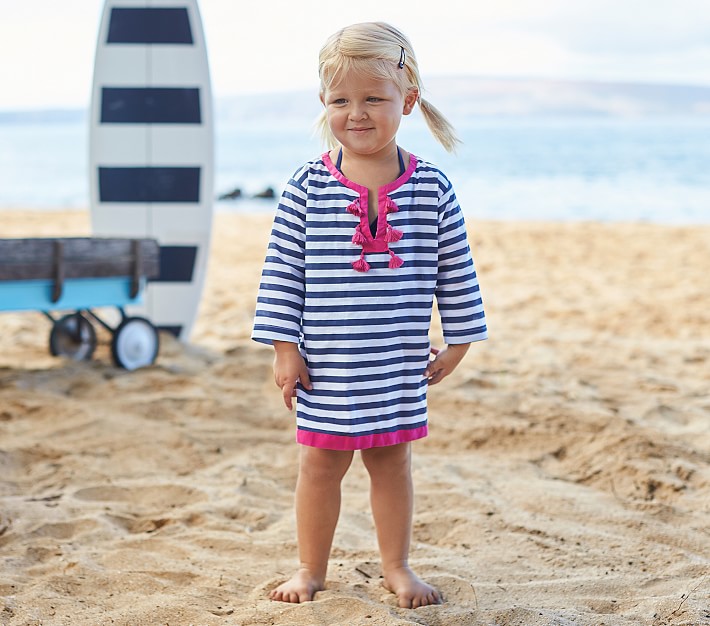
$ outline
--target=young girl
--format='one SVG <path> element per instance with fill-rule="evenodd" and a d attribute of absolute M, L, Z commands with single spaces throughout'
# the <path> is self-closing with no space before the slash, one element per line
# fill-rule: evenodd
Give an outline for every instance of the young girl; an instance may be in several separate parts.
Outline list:
<path fill-rule="evenodd" d="M 297 440 L 301 445 L 296 507 L 300 567 L 291 579 L 270 592 L 271 599 L 292 602 L 310 601 L 324 586 L 329 555 L 340 508 L 340 483 L 351 463 L 354 450 L 359 450 L 371 481 L 371 504 L 381 556 L 384 586 L 397 596 L 399 606 L 413 608 L 443 602 L 439 592 L 416 576 L 408 565 L 413 505 L 410 442 L 427 436 L 427 386 L 438 383 L 456 368 L 472 342 L 486 338 L 486 327 L 476 274 L 467 242 L 463 217 L 450 182 L 439 169 L 396 145 L 396 134 L 402 116 L 410 114 L 418 103 L 434 136 L 450 151 L 458 143 L 449 124 L 435 108 L 421 98 L 422 86 L 411 42 L 395 28 L 381 22 L 349 25 L 331 37 L 320 52 L 321 100 L 325 108 L 321 126 L 331 150 L 297 170 L 287 185 L 277 209 L 259 291 L 252 339 L 275 346 L 274 374 L 287 408 L 292 409 L 292 396 L 297 397 Z M 428 336 L 434 295 L 437 300 L 447 347 L 440 351 L 430 347 Z"/>

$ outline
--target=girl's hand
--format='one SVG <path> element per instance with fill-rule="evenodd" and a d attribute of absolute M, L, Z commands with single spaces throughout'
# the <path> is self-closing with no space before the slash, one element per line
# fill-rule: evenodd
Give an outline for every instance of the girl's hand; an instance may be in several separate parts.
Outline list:
<path fill-rule="evenodd" d="M 299 380 L 303 387 L 309 390 L 312 388 L 306 364 L 298 349 L 298 345 L 292 342 L 280 341 L 274 341 L 275 357 L 273 368 L 275 384 L 281 389 L 285 405 L 291 411 L 293 407 L 292 398 L 296 396 L 296 387 Z"/>
<path fill-rule="evenodd" d="M 424 373 L 424 377 L 428 379 L 430 385 L 437 384 L 452 372 L 464 357 L 469 348 L 470 344 L 453 344 L 447 346 L 443 351 L 432 347 L 430 352 L 434 355 L 434 359 L 430 361 Z"/>

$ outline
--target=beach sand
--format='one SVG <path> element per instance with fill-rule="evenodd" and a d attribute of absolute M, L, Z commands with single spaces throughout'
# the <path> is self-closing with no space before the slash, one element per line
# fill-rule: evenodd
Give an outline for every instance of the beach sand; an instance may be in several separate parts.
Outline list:
<path fill-rule="evenodd" d="M 266 592 L 293 572 L 296 560 L 292 503 L 297 461 L 293 416 L 283 406 L 271 376 L 272 351 L 249 340 L 255 296 L 270 225 L 270 217 L 219 214 L 204 301 L 191 346 L 183 346 L 164 336 L 157 365 L 131 373 L 112 367 L 105 330 L 93 362 L 67 362 L 48 356 L 48 320 L 34 312 L 0 314 L 0 625 L 368 625 L 710 625 L 710 228 L 637 224 L 468 222 L 489 319 L 490 340 L 474 345 L 456 373 L 430 391 L 430 437 L 414 444 L 415 512 L 411 561 L 416 570 L 444 593 L 445 605 L 403 610 L 379 584 L 378 557 L 360 457 L 345 479 L 343 505 L 326 589 L 311 604 L 291 605 L 269 601 Z M 67 236 L 88 234 L 88 216 L 84 212 L 41 213 L 5 211 L 0 216 L 0 236 Z"/>

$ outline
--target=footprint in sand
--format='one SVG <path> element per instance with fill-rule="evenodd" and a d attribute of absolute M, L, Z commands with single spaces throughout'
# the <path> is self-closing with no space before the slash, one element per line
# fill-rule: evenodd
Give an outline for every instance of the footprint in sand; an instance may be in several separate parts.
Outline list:
<path fill-rule="evenodd" d="M 152 509 L 175 508 L 206 500 L 208 495 L 198 489 L 176 485 L 158 485 L 142 487 L 125 487 L 110 485 L 81 489 L 75 493 L 74 497 L 80 500 L 98 502 L 126 502 L 136 506 L 144 506 Z"/>

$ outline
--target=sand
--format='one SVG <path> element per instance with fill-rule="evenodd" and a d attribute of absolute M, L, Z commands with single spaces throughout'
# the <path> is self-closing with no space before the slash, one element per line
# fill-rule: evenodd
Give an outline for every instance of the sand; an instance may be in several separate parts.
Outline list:
<path fill-rule="evenodd" d="M 184 346 L 164 336 L 157 365 L 131 374 L 111 366 L 105 330 L 94 361 L 77 363 L 55 359 L 47 353 L 48 321 L 35 312 L 0 314 L 0 624 L 7 625 L 396 625 L 710 625 L 710 228 L 627 224 L 468 223 L 489 317 L 491 340 L 474 345 L 458 370 L 430 393 L 430 436 L 414 445 L 416 504 L 411 562 L 419 573 L 442 590 L 445 605 L 405 610 L 379 585 L 378 556 L 359 457 L 345 480 L 343 508 L 326 589 L 311 603 L 294 606 L 267 600 L 267 590 L 290 575 L 296 563 L 292 503 L 297 457 L 293 420 L 272 382 L 270 349 L 248 340 L 256 289 L 270 224 L 269 217 L 220 214 L 217 223 L 205 297 L 191 346 Z M 0 236 L 83 235 L 89 231 L 84 212 L 40 213 L 5 211 L 0 216 Z"/>

